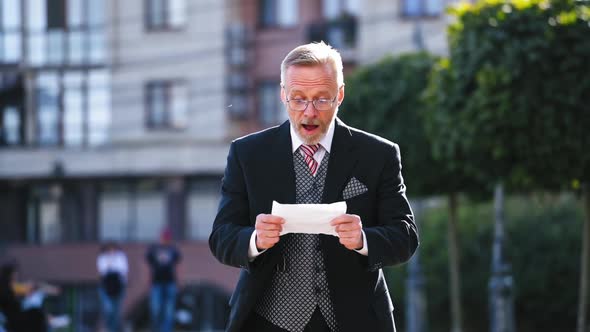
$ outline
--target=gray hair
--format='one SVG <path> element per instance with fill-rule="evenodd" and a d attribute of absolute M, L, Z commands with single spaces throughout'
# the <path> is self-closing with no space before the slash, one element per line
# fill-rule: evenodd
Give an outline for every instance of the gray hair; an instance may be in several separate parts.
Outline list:
<path fill-rule="evenodd" d="M 311 43 L 299 46 L 289 52 L 282 62 L 281 65 L 281 85 L 284 85 L 286 72 L 289 67 L 294 66 L 299 66 L 330 65 L 336 74 L 336 77 L 338 86 L 342 86 L 344 82 L 343 75 L 343 66 L 341 57 L 338 51 L 322 41 L 318 43 Z"/>

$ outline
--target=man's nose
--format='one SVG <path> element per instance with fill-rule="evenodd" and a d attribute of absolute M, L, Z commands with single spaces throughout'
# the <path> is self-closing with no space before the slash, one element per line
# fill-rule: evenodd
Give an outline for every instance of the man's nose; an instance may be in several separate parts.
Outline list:
<path fill-rule="evenodd" d="M 304 115 L 308 117 L 312 117 L 317 116 L 317 115 L 319 112 L 315 107 L 313 103 L 314 102 L 309 102 L 308 106 L 307 107 L 304 112 Z"/>

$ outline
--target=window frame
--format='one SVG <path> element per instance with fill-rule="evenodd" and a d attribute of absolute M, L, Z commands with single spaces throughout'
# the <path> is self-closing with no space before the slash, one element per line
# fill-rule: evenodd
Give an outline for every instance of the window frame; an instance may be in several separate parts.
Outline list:
<path fill-rule="evenodd" d="M 32 145 L 42 147 L 52 147 L 83 148 L 107 145 L 110 137 L 109 132 L 109 123 L 105 129 L 106 138 L 104 142 L 94 144 L 91 139 L 92 130 L 91 117 L 94 108 L 90 103 L 91 89 L 97 88 L 90 80 L 93 73 L 102 71 L 109 73 L 105 68 L 85 68 L 80 70 L 54 70 L 50 69 L 37 71 L 34 80 L 34 87 L 31 92 L 33 95 L 33 110 L 32 114 L 34 123 L 35 133 Z M 77 73 L 81 75 L 81 81 L 79 88 L 82 106 L 81 140 L 81 144 L 71 144 L 66 140 L 67 136 L 66 129 L 67 122 L 65 121 L 66 113 L 66 93 L 68 86 L 65 81 L 65 76 L 69 73 Z M 39 77 L 45 74 L 56 75 L 57 83 L 56 110 L 57 121 L 55 131 L 53 135 L 57 136 L 55 142 L 52 141 L 48 142 L 42 140 L 42 135 L 41 123 L 42 119 L 41 112 L 41 105 L 39 101 L 42 84 L 39 83 Z M 107 102 L 108 107 L 107 112 L 112 112 L 112 103 L 109 101 L 112 96 L 108 82 L 106 88 L 109 100 Z M 106 78 L 110 82 L 110 75 Z"/>
<path fill-rule="evenodd" d="M 49 0 L 43 0 L 33 6 L 30 1 L 24 8 L 24 15 L 30 16 L 35 15 L 39 20 L 30 19 L 23 23 L 22 30 L 23 39 L 22 44 L 27 53 L 23 53 L 22 61 L 32 68 L 46 68 L 81 67 L 102 66 L 106 65 L 108 58 L 107 9 L 103 2 L 96 2 L 92 0 L 78 0 L 78 6 L 73 5 L 71 0 L 63 0 L 63 22 L 60 22 L 60 26 L 50 25 L 49 19 L 50 13 Z M 71 9 L 78 9 L 77 16 L 72 16 Z M 99 12 L 96 3 L 101 3 L 99 15 L 91 15 Z"/>
<path fill-rule="evenodd" d="M 25 136 L 25 125 L 27 121 L 27 115 L 25 111 L 25 101 L 26 95 L 24 83 L 24 77 L 16 71 L 8 71 L 0 72 L 0 92 L 1 92 L 18 96 L 15 100 L 6 99 L 0 105 L 0 148 L 9 147 L 17 147 L 26 145 Z M 10 142 L 8 138 L 8 133 L 5 121 L 5 113 L 11 106 L 16 110 L 18 119 L 17 128 L 17 142 Z"/>
<path fill-rule="evenodd" d="M 144 0 L 143 4 L 144 12 L 144 28 L 146 32 L 176 32 L 185 30 L 188 23 L 188 15 L 185 14 L 183 18 L 181 23 L 177 24 L 172 24 L 172 16 L 170 8 L 171 6 L 171 0 Z M 152 3 L 155 1 L 160 1 L 164 10 L 159 14 L 158 18 L 161 19 L 161 23 L 154 22 L 152 12 Z M 178 0 L 184 2 L 185 9 L 187 9 L 189 2 L 185 0 Z"/>
<path fill-rule="evenodd" d="M 296 27 L 301 24 L 300 13 L 300 0 L 257 0 L 257 11 L 256 22 L 258 29 L 271 29 L 275 28 L 284 29 L 291 29 Z M 281 6 L 286 6 L 285 1 L 295 1 L 296 12 L 294 15 L 295 20 L 292 22 L 282 22 L 281 10 Z M 268 21 L 265 20 L 265 6 L 268 2 L 274 5 L 272 17 L 272 20 Z"/>
<path fill-rule="evenodd" d="M 187 189 L 184 194 L 186 216 L 184 228 L 187 239 L 194 241 L 207 241 L 209 233 L 207 232 L 202 232 L 200 231 L 207 228 L 210 232 L 217 209 L 218 194 L 221 189 L 221 186 L 217 177 L 205 176 L 189 178 L 186 183 L 188 184 Z M 192 203 L 199 199 L 204 199 L 205 204 L 215 202 L 210 207 L 212 208 L 211 213 L 213 219 L 203 217 L 203 213 L 193 214 L 196 210 Z M 213 199 L 209 201 L 206 201 L 208 199 Z"/>
<path fill-rule="evenodd" d="M 281 90 L 280 82 L 275 80 L 261 80 L 256 85 L 256 99 L 257 121 L 261 124 L 265 126 L 277 125 L 283 122 L 283 120 L 288 119 L 287 111 L 282 104 L 280 97 L 280 88 Z M 275 100 L 275 107 L 276 105 L 275 113 L 267 113 L 262 106 L 262 100 L 261 95 L 264 89 L 271 89 L 276 90 L 274 102 Z M 265 119 L 268 114 L 270 119 L 271 116 L 273 118 L 268 121 Z M 281 117 L 280 111 L 282 106 L 284 113 Z"/>
<path fill-rule="evenodd" d="M 16 10 L 18 13 L 14 18 L 15 21 L 13 26 L 9 26 L 9 24 L 3 20 L 5 13 L 5 4 L 1 0 L 0 3 L 0 65 L 17 65 L 23 61 L 23 54 L 25 41 L 23 37 L 23 20 L 22 16 L 23 6 L 21 2 L 16 2 Z M 10 59 L 6 54 L 10 54 L 4 46 L 6 42 L 9 38 L 13 38 L 17 45 L 14 51 L 16 55 L 14 59 Z"/>
<path fill-rule="evenodd" d="M 168 214 L 168 195 L 165 190 L 164 183 L 161 178 L 156 177 L 152 178 L 123 179 L 122 180 L 112 179 L 101 183 L 98 187 L 98 193 L 96 197 L 96 209 L 97 213 L 96 217 L 97 241 L 117 240 L 127 243 L 147 243 L 156 241 L 160 228 L 169 225 Z M 105 193 L 111 193 L 116 192 L 123 196 L 120 200 L 126 205 L 125 209 L 127 213 L 126 218 L 121 225 L 125 230 L 120 233 L 120 237 L 114 239 L 102 233 L 103 222 L 102 207 L 102 200 Z M 145 193 L 160 195 L 162 207 L 161 224 L 153 238 L 147 239 L 143 238 L 138 230 L 141 224 L 139 213 L 140 208 L 140 200 Z"/>
<path fill-rule="evenodd" d="M 188 80 L 178 78 L 176 79 L 160 79 L 147 81 L 144 85 L 144 109 L 145 127 L 149 130 L 171 130 L 182 131 L 188 128 L 188 112 L 190 108 L 190 94 Z M 184 111 L 185 123 L 181 125 L 175 125 L 174 122 L 172 105 L 173 101 L 173 90 L 175 86 L 185 87 L 186 93 L 186 108 Z M 161 123 L 156 123 L 153 121 L 154 117 L 154 113 L 152 105 L 152 90 L 157 87 L 164 89 L 164 107 L 163 116 L 164 118 Z"/>

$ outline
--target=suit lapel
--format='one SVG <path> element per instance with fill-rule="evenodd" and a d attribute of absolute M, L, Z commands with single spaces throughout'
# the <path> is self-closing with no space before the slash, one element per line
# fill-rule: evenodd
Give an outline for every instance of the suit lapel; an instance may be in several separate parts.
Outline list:
<path fill-rule="evenodd" d="M 327 174 L 325 184 L 326 182 L 322 203 L 331 203 L 342 199 L 342 192 L 358 160 L 355 143 L 352 138 L 352 133 L 346 125 L 337 118 L 336 121 L 333 141 L 330 154 Z"/>
<path fill-rule="evenodd" d="M 268 165 L 270 174 L 274 174 L 273 180 L 271 183 L 273 195 L 272 199 L 284 204 L 295 204 L 295 178 L 292 148 L 292 143 L 290 133 L 290 124 L 288 120 L 278 128 L 278 136 L 276 141 L 272 143 L 271 150 L 272 148 L 271 155 L 276 157 L 274 160 L 272 165 Z"/>

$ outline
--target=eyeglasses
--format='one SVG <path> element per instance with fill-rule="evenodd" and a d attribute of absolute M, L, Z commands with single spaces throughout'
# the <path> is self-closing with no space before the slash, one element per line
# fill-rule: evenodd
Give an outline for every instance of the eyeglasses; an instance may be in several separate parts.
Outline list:
<path fill-rule="evenodd" d="M 294 111 L 302 112 L 306 110 L 310 102 L 311 102 L 316 110 L 321 111 L 326 111 L 331 110 L 336 100 L 337 96 L 332 99 L 320 98 L 319 99 L 307 100 L 298 98 L 290 99 L 285 100 L 289 105 L 290 109 Z"/>

